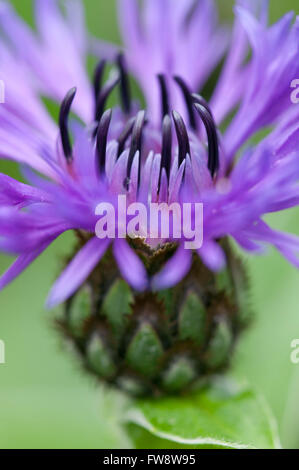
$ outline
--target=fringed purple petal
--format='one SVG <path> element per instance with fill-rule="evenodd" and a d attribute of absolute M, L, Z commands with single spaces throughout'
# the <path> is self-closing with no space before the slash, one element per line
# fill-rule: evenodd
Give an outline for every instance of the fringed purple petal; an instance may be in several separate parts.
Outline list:
<path fill-rule="evenodd" d="M 164 203 L 168 201 L 168 183 L 167 176 L 165 168 L 163 168 L 161 174 L 161 178 L 159 196 L 159 203 Z"/>
<path fill-rule="evenodd" d="M 160 92 L 158 86 L 154 86 L 157 74 L 161 73 L 165 75 L 170 92 L 172 109 L 181 109 L 184 117 L 186 117 L 184 103 L 180 91 L 171 78 L 178 73 L 192 89 L 197 90 L 205 81 L 222 56 L 227 46 L 228 40 L 228 35 L 226 30 L 218 25 L 217 13 L 214 4 L 211 0 L 202 0 L 195 8 L 193 0 L 176 1 L 170 0 L 146 0 L 141 8 L 137 0 L 118 0 L 119 19 L 128 65 L 140 83 L 145 95 L 152 120 L 158 124 L 160 117 Z M 197 55 L 200 49 L 201 54 Z M 205 44 L 204 49 L 201 44 Z"/>
<path fill-rule="evenodd" d="M 109 42 L 92 37 L 89 41 L 89 49 L 92 55 L 111 62 L 115 61 L 115 59 L 119 53 L 120 49 L 120 47 L 119 46 Z"/>
<path fill-rule="evenodd" d="M 260 221 L 251 228 L 245 231 L 244 233 L 248 238 L 259 242 L 263 242 L 275 246 L 278 251 L 292 264 L 297 268 L 299 268 L 299 237 L 292 235 L 287 234 L 271 229 L 264 221 Z"/>
<path fill-rule="evenodd" d="M 35 259 L 39 257 L 41 253 L 47 249 L 50 244 L 55 240 L 51 238 L 49 241 L 37 249 L 27 254 L 20 255 L 8 269 L 0 278 L 0 290 L 2 290 L 23 272 Z"/>
<path fill-rule="evenodd" d="M 161 163 L 161 155 L 159 154 L 154 156 L 153 164 L 152 166 L 151 187 L 151 202 L 153 202 L 154 203 L 158 201 L 158 189 L 160 173 Z"/>
<path fill-rule="evenodd" d="M 110 189 L 112 193 L 118 194 L 122 194 L 124 191 L 124 184 L 127 174 L 127 168 L 129 152 L 126 150 L 121 154 L 116 163 L 113 170 L 110 185 Z"/>
<path fill-rule="evenodd" d="M 138 291 L 143 291 L 147 288 L 148 284 L 148 280 L 146 271 L 144 266 L 142 262 L 135 252 L 131 249 L 126 241 L 122 239 L 118 239 L 114 242 L 113 249 L 114 255 L 121 273 L 124 278 L 132 287 Z"/>
<path fill-rule="evenodd" d="M 110 241 L 109 239 L 101 240 L 95 237 L 89 240 L 73 259 L 55 283 L 51 290 L 46 303 L 47 308 L 52 308 L 68 299 L 80 286 L 87 278 L 91 272 L 96 266 L 108 248 Z"/>
<path fill-rule="evenodd" d="M 150 153 L 147 158 L 141 175 L 141 183 L 139 191 L 139 201 L 145 204 L 147 204 L 150 192 L 150 184 L 151 180 L 152 168 L 154 156 L 154 152 L 150 152 Z"/>
<path fill-rule="evenodd" d="M 174 202 L 178 199 L 181 186 L 185 169 L 185 164 L 186 160 L 184 160 L 181 164 L 177 174 L 177 176 L 172 187 L 171 185 L 169 188 L 169 201 L 170 203 Z"/>
<path fill-rule="evenodd" d="M 83 44 L 82 33 L 82 25 L 77 33 L 80 38 L 80 44 L 74 37 L 73 24 L 69 24 L 63 17 L 57 0 L 45 0 L 35 2 L 36 20 L 39 34 L 34 34 L 27 25 L 19 19 L 11 7 L 6 4 L 1 4 L 0 23 L 6 34 L 15 47 L 16 53 L 21 59 L 15 64 L 22 64 L 22 60 L 25 61 L 31 73 L 33 73 L 40 89 L 44 94 L 60 101 L 64 98 L 66 91 L 71 89 L 75 84 L 78 88 L 78 93 L 74 104 L 74 108 L 81 118 L 87 122 L 92 121 L 92 90 L 85 71 L 84 62 L 86 51 L 82 50 Z M 77 0 L 71 0 L 67 2 L 75 8 L 78 8 Z"/>
<path fill-rule="evenodd" d="M 178 248 L 176 252 L 159 273 L 154 276 L 151 282 L 151 285 L 154 290 L 161 290 L 169 288 L 175 285 L 183 279 L 188 272 L 191 266 L 192 258 L 192 251 L 188 250 L 184 248 L 182 243 Z"/>
<path fill-rule="evenodd" d="M 1 190 L 0 195 L 0 203 L 2 206 L 7 205 L 12 205 L 22 207 L 32 203 L 37 203 L 48 202 L 51 200 L 51 196 L 47 192 L 31 186 L 22 183 L 4 174 L 0 173 L 0 186 Z"/>
<path fill-rule="evenodd" d="M 299 72 L 298 56 L 299 50 L 299 19 L 292 25 L 293 14 L 289 13 L 273 26 L 267 28 L 263 22 L 258 20 L 245 8 L 237 7 L 236 12 L 247 34 L 253 50 L 253 54 L 247 79 L 247 84 L 241 106 L 225 134 L 225 146 L 227 153 L 227 157 L 229 161 L 234 157 L 237 151 L 250 136 L 263 127 L 271 125 L 282 113 L 290 107 L 290 84 Z"/>
<path fill-rule="evenodd" d="M 206 266 L 212 271 L 216 271 L 216 272 L 220 271 L 225 267 L 226 263 L 226 258 L 224 252 L 218 243 L 211 240 L 204 242 L 202 248 L 197 252 Z"/>
<path fill-rule="evenodd" d="M 129 185 L 128 194 L 128 201 L 129 203 L 133 203 L 135 202 L 137 198 L 138 186 L 139 168 L 140 162 L 140 153 L 141 152 L 137 151 L 134 157 L 131 169 L 130 181 Z"/>
<path fill-rule="evenodd" d="M 238 16 L 236 16 L 230 49 L 218 82 L 211 100 L 211 109 L 212 107 L 214 117 L 217 123 L 221 123 L 228 113 L 233 110 L 241 98 L 243 90 L 246 85 L 246 73 L 249 73 L 243 65 L 248 49 L 248 43 L 246 34 Z M 230 85 L 234 82 L 234 86 Z M 250 1 L 245 3 L 250 3 Z"/>

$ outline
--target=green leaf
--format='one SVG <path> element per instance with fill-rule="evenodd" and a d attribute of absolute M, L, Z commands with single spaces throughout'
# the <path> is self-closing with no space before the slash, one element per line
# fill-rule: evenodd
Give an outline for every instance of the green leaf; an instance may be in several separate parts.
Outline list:
<path fill-rule="evenodd" d="M 125 417 L 125 423 L 129 433 L 137 448 L 215 448 L 252 449 L 257 448 L 268 449 L 281 447 L 274 419 L 267 405 L 261 397 L 249 388 L 239 387 L 233 382 L 223 379 L 215 379 L 211 384 L 187 396 L 137 400 L 134 404 L 134 408 L 129 409 Z"/>

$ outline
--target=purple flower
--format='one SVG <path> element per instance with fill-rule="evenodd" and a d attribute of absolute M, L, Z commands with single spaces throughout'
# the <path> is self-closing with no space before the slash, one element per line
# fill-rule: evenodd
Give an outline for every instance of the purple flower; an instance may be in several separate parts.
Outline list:
<path fill-rule="evenodd" d="M 221 270 L 225 264 L 225 256 L 218 241 L 224 237 L 231 237 L 247 252 L 260 253 L 267 244 L 274 245 L 294 266 L 299 267 L 299 238 L 270 229 L 263 218 L 266 214 L 296 206 L 299 201 L 299 119 L 299 107 L 290 102 L 290 83 L 299 76 L 299 23 L 290 12 L 274 25 L 268 26 L 266 1 L 238 1 L 235 8 L 235 22 L 232 34 L 218 24 L 217 13 L 212 1 L 145 0 L 142 11 L 137 0 L 119 0 L 119 14 L 125 49 L 121 52 L 114 46 L 88 37 L 84 27 L 83 13 L 80 1 L 68 0 L 64 16 L 55 0 L 36 1 L 36 33 L 23 23 L 8 4 L 1 2 L 0 15 L 2 35 L 0 43 L 1 78 L 6 84 L 6 103 L 0 106 L 0 157 L 20 162 L 27 185 L 16 181 L 4 174 L 0 174 L 0 250 L 18 257 L 0 280 L 1 289 L 13 280 L 60 235 L 67 230 L 74 230 L 85 243 L 53 286 L 47 303 L 51 307 L 66 300 L 79 288 L 99 262 L 110 245 L 122 276 L 136 291 L 165 289 L 179 282 L 189 272 L 193 253 L 183 247 L 184 238 L 177 240 L 171 230 L 168 238 L 158 237 L 155 241 L 143 236 L 152 251 L 174 240 L 179 247 L 159 272 L 151 276 L 138 254 L 124 238 L 100 239 L 95 236 L 96 208 L 101 201 L 117 207 L 118 195 L 126 195 L 128 203 L 141 202 L 147 206 L 151 203 L 203 203 L 204 242 L 197 254 L 211 270 Z M 225 54 L 225 62 L 209 104 L 197 93 Z M 147 105 L 145 112 L 132 100 L 128 72 L 134 75 L 142 87 Z M 59 122 L 55 123 L 40 99 L 41 95 L 61 102 Z M 90 50 L 101 56 L 92 82 L 88 79 L 84 63 Z M 107 110 L 107 101 L 114 88 L 120 89 L 120 106 Z M 268 129 L 267 136 L 254 147 L 249 139 L 262 129 Z M 115 64 L 106 83 L 103 77 L 106 61 Z M 233 112 L 233 117 L 228 127 L 222 123 Z M 79 119 L 70 119 L 71 108 Z"/>

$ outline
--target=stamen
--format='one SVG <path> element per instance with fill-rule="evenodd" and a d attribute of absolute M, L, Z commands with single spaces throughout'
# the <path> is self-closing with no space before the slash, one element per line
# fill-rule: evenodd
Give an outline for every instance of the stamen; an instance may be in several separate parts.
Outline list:
<path fill-rule="evenodd" d="M 177 137 L 179 148 L 179 166 L 183 162 L 186 157 L 187 154 L 191 155 L 190 154 L 190 147 L 189 138 L 187 132 L 186 127 L 183 120 L 181 116 L 178 112 L 174 111 L 172 113 L 174 121 Z"/>
<path fill-rule="evenodd" d="M 120 77 L 120 92 L 121 100 L 124 112 L 127 114 L 129 114 L 131 110 L 131 96 L 127 70 L 126 68 L 123 54 L 120 53 L 117 57 L 117 64 L 119 69 Z"/>
<path fill-rule="evenodd" d="M 77 90 L 74 86 L 67 94 L 62 102 L 60 109 L 59 118 L 59 123 L 61 139 L 63 150 L 67 163 L 71 163 L 72 159 L 72 147 L 69 133 L 68 128 L 68 119 L 72 103 L 74 99 Z"/>
<path fill-rule="evenodd" d="M 210 114 L 213 119 L 213 115 L 208 103 L 201 95 L 195 93 L 191 95 L 193 103 L 197 103 L 203 106 Z"/>
<path fill-rule="evenodd" d="M 96 110 L 96 119 L 98 122 L 101 118 L 103 114 L 106 102 L 109 96 L 115 87 L 119 82 L 120 81 L 120 77 L 118 74 L 115 78 L 115 76 L 106 82 L 101 91 L 97 101 Z"/>
<path fill-rule="evenodd" d="M 169 182 L 170 169 L 171 165 L 172 147 L 172 125 L 170 117 L 166 115 L 163 120 L 162 135 L 162 144 L 161 161 L 161 165 L 160 180 L 161 178 L 162 169 L 165 168 L 167 176 Z"/>
<path fill-rule="evenodd" d="M 161 95 L 161 103 L 162 121 L 164 117 L 165 116 L 169 114 L 169 100 L 167 86 L 165 76 L 162 74 L 158 74 L 157 77 L 159 82 Z"/>
<path fill-rule="evenodd" d="M 94 75 L 93 86 L 94 84 L 94 90 L 95 102 L 97 103 L 100 92 L 101 92 L 102 86 L 103 77 L 106 64 L 106 62 L 105 60 L 101 60 L 98 64 L 95 70 Z"/>
<path fill-rule="evenodd" d="M 117 140 L 118 142 L 118 153 L 117 157 L 119 157 L 122 153 L 123 151 L 127 140 L 131 134 L 132 133 L 135 121 L 135 117 L 132 117 L 127 123 L 125 126 L 123 131 L 120 135 Z"/>
<path fill-rule="evenodd" d="M 210 171 L 212 178 L 219 168 L 219 150 L 217 130 L 216 125 L 214 121 L 210 110 L 201 104 L 197 102 L 193 104 L 195 108 L 199 114 L 205 126 L 207 134 L 208 140 L 208 168 Z"/>
<path fill-rule="evenodd" d="M 145 121 L 145 111 L 139 111 L 136 117 L 134 125 L 132 134 L 131 145 L 128 158 L 127 173 L 127 178 L 125 184 L 128 190 L 131 171 L 131 169 L 136 152 L 139 151 L 140 153 L 139 171 L 138 178 L 138 186 L 140 181 L 141 157 L 142 135 L 142 133 Z"/>
<path fill-rule="evenodd" d="M 105 171 L 106 156 L 107 138 L 112 115 L 112 110 L 110 109 L 105 111 L 100 121 L 98 126 L 96 144 L 98 163 L 100 174 L 103 174 Z"/>
<path fill-rule="evenodd" d="M 182 78 L 178 76 L 174 76 L 174 79 L 179 86 L 183 94 L 183 96 L 185 100 L 189 118 L 189 122 L 192 129 L 196 130 L 196 120 L 194 111 L 193 106 L 193 100 L 189 88 L 185 82 Z"/>

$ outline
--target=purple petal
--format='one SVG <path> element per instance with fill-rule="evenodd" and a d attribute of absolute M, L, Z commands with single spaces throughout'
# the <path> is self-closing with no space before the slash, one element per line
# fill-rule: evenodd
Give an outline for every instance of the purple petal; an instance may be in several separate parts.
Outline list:
<path fill-rule="evenodd" d="M 124 278 L 132 287 L 138 291 L 144 291 L 148 284 L 147 274 L 144 266 L 142 262 L 135 252 L 131 249 L 126 241 L 121 239 L 117 239 L 113 245 L 113 249 L 114 255 L 121 273 Z"/>
<path fill-rule="evenodd" d="M 44 0 L 35 2 L 36 19 L 38 34 L 34 33 L 15 13 L 13 9 L 5 4 L 1 4 L 0 11 L 0 23 L 6 34 L 14 44 L 17 68 L 21 70 L 24 61 L 28 67 L 30 76 L 34 75 L 35 82 L 45 95 L 60 101 L 64 98 L 66 91 L 76 85 L 79 89 L 73 107 L 83 120 L 89 122 L 92 118 L 92 90 L 84 67 L 85 51 L 83 47 L 83 38 L 82 23 L 78 31 L 74 32 L 74 21 L 78 24 L 78 20 L 68 14 L 68 20 L 63 17 L 58 0 Z M 69 3 L 77 10 L 76 14 L 78 18 L 77 2 L 70 0 Z M 73 38 L 76 33 L 77 39 Z"/>
<path fill-rule="evenodd" d="M 118 194 L 124 192 L 124 182 L 126 177 L 127 171 L 127 165 L 129 153 L 126 149 L 120 156 L 116 162 L 116 163 L 112 172 L 112 175 L 110 185 L 110 189 L 112 193 Z"/>
<path fill-rule="evenodd" d="M 148 156 L 144 165 L 143 169 L 141 173 L 141 183 L 139 191 L 139 201 L 145 203 L 143 204 L 147 204 L 149 196 L 150 190 L 150 186 L 152 170 L 153 161 L 154 155 L 153 151 L 151 151 Z"/>
<path fill-rule="evenodd" d="M 227 45 L 228 36 L 226 31 L 218 25 L 217 14 L 214 3 L 209 0 L 201 0 L 194 9 L 194 0 L 175 1 L 171 0 L 149 0 L 144 2 L 140 8 L 138 0 L 118 0 L 119 19 L 128 65 L 139 82 L 144 92 L 152 120 L 157 123 L 160 121 L 160 95 L 158 87 L 153 85 L 159 72 L 165 74 L 168 83 L 172 109 L 181 109 L 183 117 L 186 117 L 185 108 L 180 91 L 171 78 L 178 73 L 193 90 L 197 89 L 202 85 L 221 58 Z M 201 51 L 200 58 L 198 54 L 199 48 Z M 193 14 L 189 15 L 191 8 Z M 189 21 L 185 19 L 190 16 Z M 205 44 L 204 49 L 201 44 Z"/>
<path fill-rule="evenodd" d="M 281 232 L 271 229 L 264 221 L 260 221 L 255 224 L 253 228 L 246 230 L 246 235 L 254 240 L 260 241 L 274 245 L 279 252 L 292 264 L 297 268 L 299 268 L 299 237 Z"/>
<path fill-rule="evenodd" d="M 37 258 L 54 240 L 53 237 L 51 240 L 44 244 L 38 249 L 27 254 L 20 255 L 8 269 L 0 278 L 0 291 L 4 288 L 9 284 L 17 277 Z"/>
<path fill-rule="evenodd" d="M 202 247 L 198 252 L 202 260 L 207 267 L 211 270 L 216 272 L 222 270 L 225 266 L 226 262 L 226 258 L 224 253 L 221 247 L 216 242 L 209 240 L 210 241 L 205 241 Z"/>
<path fill-rule="evenodd" d="M 49 202 L 50 196 L 46 192 L 39 189 L 22 183 L 4 174 L 0 173 L 0 186 L 1 190 L 0 195 L 0 202 L 2 206 L 7 204 L 14 205 L 23 206 L 31 203 L 38 202 Z"/>
<path fill-rule="evenodd" d="M 162 168 L 161 177 L 160 189 L 159 194 L 159 203 L 162 203 L 167 202 L 168 196 L 168 181 L 166 172 L 165 168 Z"/>
<path fill-rule="evenodd" d="M 161 156 L 162 155 L 158 154 L 154 156 L 154 158 L 152 166 L 151 187 L 151 202 L 156 202 L 158 198 L 158 188 L 160 172 L 161 162 Z"/>
<path fill-rule="evenodd" d="M 181 164 L 175 180 L 173 186 L 171 184 L 169 187 L 169 201 L 170 203 L 174 202 L 178 200 L 180 190 L 183 178 L 185 167 L 185 159 Z"/>
<path fill-rule="evenodd" d="M 119 53 L 120 49 L 120 47 L 112 43 L 96 38 L 91 37 L 90 42 L 90 51 L 93 55 L 107 60 L 111 62 L 115 61 L 115 59 Z"/>
<path fill-rule="evenodd" d="M 78 253 L 73 259 L 55 283 L 51 290 L 46 303 L 47 308 L 52 308 L 68 299 L 80 286 L 84 282 L 103 256 L 109 246 L 110 240 L 107 239 L 101 240 L 95 237 L 90 240 L 87 243 Z"/>
<path fill-rule="evenodd" d="M 287 14 L 274 25 L 267 28 L 263 22 L 258 20 L 248 10 L 237 6 L 236 12 L 248 36 L 253 52 L 249 65 L 247 77 L 247 86 L 244 90 L 242 104 L 225 133 L 224 139 L 228 160 L 232 159 L 238 150 L 250 136 L 263 127 L 270 126 L 285 111 L 290 108 L 290 84 L 299 71 L 297 58 L 299 49 L 299 23 L 298 18 L 292 26 L 293 12 Z"/>
<path fill-rule="evenodd" d="M 132 164 L 131 170 L 129 187 L 128 194 L 128 201 L 129 203 L 133 203 L 136 201 L 138 189 L 138 183 L 139 169 L 140 153 L 138 150 L 135 154 Z"/>
<path fill-rule="evenodd" d="M 179 246 L 176 252 L 159 273 L 154 276 L 152 280 L 151 285 L 154 290 L 161 290 L 169 288 L 175 285 L 183 279 L 188 272 L 191 266 L 192 260 L 192 251 L 184 248 L 183 244 Z"/>
<path fill-rule="evenodd" d="M 246 75 L 242 66 L 248 49 L 247 44 L 248 44 L 245 32 L 237 15 L 235 21 L 234 28 L 231 40 L 231 46 L 225 64 L 223 68 L 214 93 L 211 100 L 211 106 L 216 122 L 220 124 L 225 117 L 236 105 L 240 99 L 245 85 Z M 234 83 L 233 87 L 230 85 Z"/>

